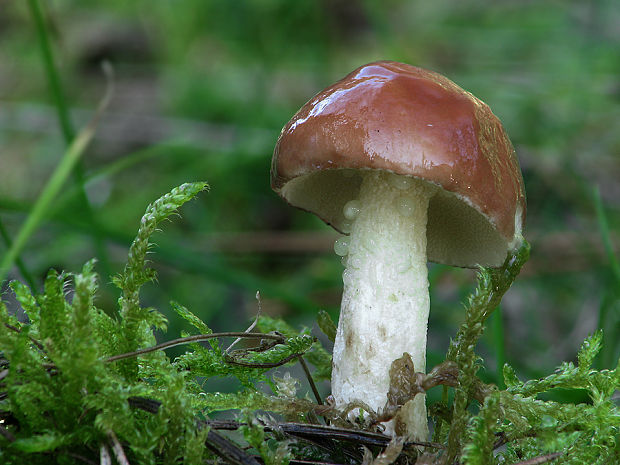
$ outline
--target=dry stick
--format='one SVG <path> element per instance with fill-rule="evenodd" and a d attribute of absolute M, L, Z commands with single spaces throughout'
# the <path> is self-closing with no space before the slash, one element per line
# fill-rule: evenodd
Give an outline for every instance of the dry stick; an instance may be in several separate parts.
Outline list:
<path fill-rule="evenodd" d="M 331 426 L 288 422 L 275 425 L 263 424 L 266 431 L 272 431 L 276 430 L 307 440 L 325 440 L 330 439 L 358 443 L 368 446 L 386 447 L 392 439 L 392 437 L 372 432 Z M 198 420 L 198 425 L 211 428 L 210 433 L 220 430 L 233 431 L 246 424 L 235 420 L 208 420 Z M 139 397 L 133 397 L 128 399 L 130 406 L 154 414 L 158 412 L 161 402 L 156 400 Z M 405 447 L 422 446 L 437 449 L 446 449 L 445 445 L 432 442 L 407 441 Z"/>
<path fill-rule="evenodd" d="M 117 461 L 121 465 L 130 465 L 127 459 L 122 446 L 120 442 L 114 432 L 110 430 L 107 434 L 110 442 L 111 442 L 113 451 Z"/>
<path fill-rule="evenodd" d="M 298 355 L 298 359 L 304 371 L 314 395 L 319 405 L 323 405 L 323 402 L 314 382 L 307 365 L 302 355 Z M 248 333 L 256 326 L 260 317 L 262 310 L 262 303 L 260 293 L 260 291 L 256 291 L 256 298 L 258 307 L 256 317 L 253 323 L 247 328 L 245 332 Z M 230 349 L 242 339 L 238 337 L 225 351 L 226 356 L 230 353 Z M 285 364 L 291 358 L 282 360 L 277 366 Z M 228 362 L 239 365 L 242 364 L 233 360 Z M 246 364 L 242 365 L 248 367 L 250 365 Z M 260 367 L 265 368 L 264 363 Z"/>
<path fill-rule="evenodd" d="M 315 384 L 308 367 L 302 355 L 299 355 L 298 359 L 304 371 L 317 402 L 320 405 L 324 405 L 321 397 Z"/>
<path fill-rule="evenodd" d="M 214 338 L 225 337 L 253 338 L 270 339 L 282 343 L 286 341 L 285 337 L 279 334 L 261 333 L 233 332 L 223 332 L 221 333 L 213 333 L 190 336 L 176 339 L 150 347 L 127 353 L 119 354 L 105 359 L 106 363 L 137 357 L 141 355 L 193 342 L 199 342 Z M 274 368 L 285 364 L 297 357 L 304 355 L 299 353 L 295 353 L 275 363 L 253 364 L 250 363 L 238 362 L 230 358 L 226 360 L 227 363 L 254 368 Z M 52 369 L 56 368 L 55 363 L 47 363 L 42 365 L 48 369 Z M 12 329 L 19 331 L 17 327 Z"/>
<path fill-rule="evenodd" d="M 535 429 L 530 429 L 530 430 L 521 435 L 514 436 L 509 438 L 504 432 L 496 433 L 497 440 L 495 442 L 493 446 L 493 451 L 504 445 L 508 443 L 519 439 L 528 438 L 536 438 L 537 434 Z M 567 432 L 563 429 L 558 432 Z"/>
<path fill-rule="evenodd" d="M 226 461 L 224 462 L 234 465 L 261 465 L 256 459 L 241 449 L 226 438 L 218 433 L 214 429 L 210 429 L 206 439 L 205 444 L 210 450 L 218 455 Z M 161 406 L 161 402 L 156 400 L 139 397 L 132 397 L 128 399 L 130 406 L 151 413 L 156 414 Z M 206 421 L 199 421 L 198 426 L 210 426 Z"/>
<path fill-rule="evenodd" d="M 31 336 L 29 336 L 29 338 L 34 345 L 42 351 L 44 351 L 44 346 L 38 341 Z M 8 323 L 4 323 L 5 327 L 9 329 L 18 333 L 21 333 L 21 329 L 12 325 Z"/>
<path fill-rule="evenodd" d="M 252 456 L 248 454 L 219 433 L 210 430 L 207 434 L 206 446 L 213 452 L 225 460 L 225 463 L 236 465 L 260 465 L 260 463 Z"/>
<path fill-rule="evenodd" d="M 250 368 L 260 368 L 269 369 L 278 367 L 284 365 L 289 362 L 303 355 L 302 353 L 294 353 L 277 362 L 267 363 L 255 363 L 243 362 L 237 361 L 232 358 L 226 358 L 225 361 L 230 364 Z"/>
<path fill-rule="evenodd" d="M 107 445 L 102 443 L 100 447 L 100 465 L 112 465 L 112 461 L 110 453 L 108 448 Z"/>
<path fill-rule="evenodd" d="M 331 439 L 348 442 L 352 442 L 370 446 L 386 447 L 393 438 L 379 433 L 370 432 L 362 430 L 356 430 L 331 426 L 300 423 L 277 423 L 278 430 L 290 435 L 307 439 L 311 439 L 322 440 Z M 244 423 L 233 420 L 206 420 L 201 422 L 213 430 L 235 430 L 246 423 Z M 445 449 L 445 445 L 437 443 L 431 442 L 409 441 L 405 443 L 405 447 L 422 446 L 437 449 Z M 273 431 L 276 427 L 265 424 L 264 427 L 266 431 Z"/>
<path fill-rule="evenodd" d="M 261 299 L 260 296 L 260 291 L 256 291 L 256 297 L 258 304 L 258 308 L 257 312 L 256 317 L 253 323 L 247 328 L 245 332 L 248 333 L 252 331 L 257 324 L 259 318 L 262 311 Z M 239 342 L 242 338 L 240 337 L 236 339 L 235 339 L 225 351 L 225 354 L 229 354 L 232 347 Z"/>
<path fill-rule="evenodd" d="M 276 429 L 292 436 L 308 441 L 317 441 L 334 440 L 359 443 L 369 446 L 386 447 L 393 438 L 378 433 L 327 426 L 298 423 L 278 423 L 277 426 L 264 425 L 265 431 L 272 431 Z M 231 464 L 238 465 L 258 465 L 257 461 L 217 432 L 217 430 L 225 430 L 232 431 L 247 423 L 240 422 L 233 420 L 199 420 L 198 425 L 210 428 L 206 442 L 207 447 Z M 156 400 L 141 398 L 129 398 L 130 406 L 152 413 L 157 413 L 162 402 Z M 422 446 L 438 449 L 445 449 L 445 445 L 429 442 L 406 442 L 405 447 Z M 292 459 L 291 463 L 315 463 Z"/>
<path fill-rule="evenodd" d="M 148 353 L 169 348 L 180 345 L 187 344 L 193 342 L 198 342 L 205 341 L 209 339 L 224 337 L 255 338 L 269 339 L 281 342 L 285 342 L 285 338 L 280 335 L 265 333 L 230 332 L 229 332 L 223 332 L 219 333 L 213 333 L 190 336 L 176 339 L 150 347 L 127 353 L 117 355 L 109 357 L 104 361 L 111 362 L 136 357 Z"/>

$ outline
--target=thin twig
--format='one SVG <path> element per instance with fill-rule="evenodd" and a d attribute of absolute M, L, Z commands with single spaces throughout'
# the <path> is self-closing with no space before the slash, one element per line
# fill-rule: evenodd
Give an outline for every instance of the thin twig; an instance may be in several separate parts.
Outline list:
<path fill-rule="evenodd" d="M 301 354 L 298 358 L 301 365 L 307 378 L 314 395 L 319 405 L 324 405 L 321 397 L 315 384 L 308 367 L 302 355 Z"/>
<path fill-rule="evenodd" d="M 112 446 L 113 451 L 117 461 L 121 465 L 130 465 L 128 459 L 127 459 L 122 446 L 120 442 L 114 432 L 110 430 L 107 434 Z"/>
<path fill-rule="evenodd" d="M 328 439 L 338 440 L 357 443 L 363 445 L 385 447 L 390 443 L 392 437 L 377 433 L 360 430 L 349 429 L 330 426 L 299 423 L 278 423 L 276 427 L 278 430 L 288 434 L 307 439 L 311 438 L 323 440 Z M 215 430 L 235 430 L 246 423 L 237 422 L 233 420 L 206 420 L 203 423 Z M 438 449 L 446 449 L 443 444 L 428 442 L 408 441 L 404 447 L 420 446 Z M 264 425 L 266 431 L 274 430 L 271 425 Z"/>
<path fill-rule="evenodd" d="M 285 338 L 280 335 L 265 333 L 228 332 L 222 332 L 220 333 L 214 333 L 197 335 L 179 338 L 150 347 L 127 353 L 117 355 L 109 357 L 105 361 L 109 363 L 120 360 L 137 357 L 144 354 L 194 342 L 200 342 L 215 338 L 226 337 L 257 338 L 276 340 L 282 343 L 285 342 Z"/>
<path fill-rule="evenodd" d="M 278 423 L 273 425 L 264 424 L 265 431 L 271 431 L 275 429 L 286 434 L 308 441 L 314 441 L 323 445 L 328 440 L 344 441 L 369 446 L 386 447 L 393 438 L 379 433 L 328 426 L 297 423 Z M 233 431 L 247 424 L 233 420 L 203 420 L 198 422 L 200 426 L 211 428 L 205 445 L 232 464 L 256 465 L 256 461 L 216 432 L 218 430 Z M 156 414 L 162 402 L 156 400 L 135 397 L 129 399 L 130 406 Z M 405 443 L 405 447 L 410 448 L 420 446 L 436 449 L 445 449 L 444 445 L 432 442 L 424 442 L 410 441 Z M 304 461 L 295 461 L 301 463 Z"/>
<path fill-rule="evenodd" d="M 262 308 L 260 295 L 260 291 L 256 291 L 256 297 L 258 308 L 255 320 L 254 321 L 245 331 L 247 333 L 251 332 L 257 324 L 262 311 Z M 243 339 L 240 337 L 234 340 L 225 351 L 225 354 L 229 354 L 232 347 L 239 342 L 239 341 Z"/>
<path fill-rule="evenodd" d="M 235 359 L 228 357 L 225 358 L 225 361 L 230 364 L 240 366 L 251 368 L 256 368 L 269 369 L 278 367 L 284 365 L 289 362 L 304 354 L 296 353 L 292 354 L 277 362 L 265 363 L 252 363 L 236 361 Z"/>
<path fill-rule="evenodd" d="M 512 441 L 519 439 L 536 437 L 537 434 L 535 429 L 531 429 L 523 434 L 517 436 L 513 436 L 509 438 L 504 432 L 496 433 L 496 440 L 493 446 L 493 451 L 504 445 Z"/>
<path fill-rule="evenodd" d="M 42 351 L 45 351 L 44 346 L 38 341 L 31 336 L 29 336 L 29 338 L 34 345 Z M 21 329 L 10 324 L 5 322 L 4 325 L 9 329 L 18 333 L 21 333 Z"/>
<path fill-rule="evenodd" d="M 149 399 L 144 397 L 135 396 L 127 398 L 130 407 L 139 409 L 150 413 L 154 413 L 154 414 L 158 412 L 161 405 L 161 402 L 153 399 Z"/>
<path fill-rule="evenodd" d="M 237 465 L 261 465 L 255 458 L 248 454 L 230 441 L 215 431 L 209 430 L 205 444 L 208 448 L 226 461 L 226 463 Z"/>
<path fill-rule="evenodd" d="M 102 443 L 100 447 L 100 465 L 112 465 L 112 461 L 110 453 L 108 448 L 106 444 Z"/>

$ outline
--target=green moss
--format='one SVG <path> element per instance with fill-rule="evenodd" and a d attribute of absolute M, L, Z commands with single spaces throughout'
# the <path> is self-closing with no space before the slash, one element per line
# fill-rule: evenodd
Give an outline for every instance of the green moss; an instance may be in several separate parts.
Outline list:
<path fill-rule="evenodd" d="M 160 223 L 207 186 L 201 182 L 177 187 L 147 208 L 123 272 L 113 280 L 120 290 L 118 314 L 110 316 L 97 307 L 98 278 L 91 260 L 77 273 L 48 272 L 42 294 L 32 294 L 27 286 L 15 281 L 10 285 L 29 322 L 21 322 L 0 302 L 0 344 L 2 369 L 0 383 L 0 458 L 3 463 L 83 463 L 83 459 L 97 462 L 102 455 L 125 454 L 131 464 L 199 464 L 218 455 L 227 463 L 258 463 L 253 456 L 260 456 L 264 463 L 286 465 L 292 459 L 360 463 L 370 455 L 360 453 L 362 444 L 377 452 L 389 444 L 358 429 L 337 432 L 320 424 L 318 415 L 346 428 L 375 428 L 371 420 L 394 415 L 413 395 L 443 383 L 445 399 L 428 410 L 435 415 L 435 445 L 424 449 L 426 463 L 508 464 L 544 456 L 559 464 L 620 462 L 620 414 L 615 396 L 620 385 L 620 368 L 596 370 L 592 366 L 604 343 L 601 330 L 587 338 L 577 356 L 578 363 L 565 362 L 550 376 L 521 382 L 509 364 L 504 366 L 505 391 L 484 383 L 476 374 L 483 363 L 474 350 L 488 318 L 518 274 L 530 251 L 527 244 L 510 256 L 500 270 L 480 269 L 477 289 L 468 300 L 465 319 L 451 343 L 444 363 L 425 376 L 413 373 L 410 379 L 391 380 L 411 389 L 398 389 L 399 399 L 391 404 L 389 412 L 371 412 L 370 421 L 360 416 L 358 425 L 347 423 L 345 414 L 331 404 L 319 405 L 308 398 L 294 397 L 295 386 L 330 378 L 331 356 L 307 328 L 295 329 L 282 320 L 261 316 L 256 323 L 264 338 L 253 347 L 233 348 L 228 341 L 240 334 L 214 334 L 204 322 L 184 306 L 173 301 L 172 308 L 192 329 L 193 334 L 174 343 L 187 345 L 187 351 L 172 361 L 155 345 L 154 328 L 165 329 L 167 320 L 157 309 L 141 306 L 140 287 L 156 278 L 146 260 L 150 237 Z M 302 356 L 314 367 L 305 381 L 269 374 L 273 367 L 297 364 Z M 243 412 L 243 421 L 227 422 L 226 428 L 239 430 L 230 440 L 221 435 L 211 415 L 221 411 Z M 203 381 L 216 378 L 236 380 L 240 388 L 233 392 L 204 392 Z M 587 401 L 561 402 L 548 400 L 548 393 L 559 390 L 584 392 Z M 412 461 L 420 451 L 407 444 L 387 461 Z M 333 340 L 336 326 L 325 312 L 317 313 L 319 327 Z M 113 361 L 109 358 L 124 353 L 128 356 Z"/>

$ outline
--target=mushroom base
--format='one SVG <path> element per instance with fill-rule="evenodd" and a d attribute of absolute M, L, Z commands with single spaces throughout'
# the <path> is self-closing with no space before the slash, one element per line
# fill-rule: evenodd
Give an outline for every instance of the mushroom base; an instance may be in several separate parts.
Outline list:
<path fill-rule="evenodd" d="M 411 178 L 378 171 L 364 172 L 357 205 L 359 209 L 352 223 L 346 258 L 346 268 L 343 274 L 344 287 L 340 317 L 333 355 L 332 393 L 337 405 L 342 407 L 351 402 L 362 401 L 377 412 L 381 412 L 386 405 L 390 381 L 389 374 L 391 363 L 407 352 L 411 355 L 416 371 L 425 372 L 426 340 L 429 305 L 426 248 L 426 229 L 428 202 L 436 189 L 433 185 Z M 399 415 L 399 426 L 396 431 L 392 421 L 386 425 L 386 432 L 390 434 L 407 435 L 412 439 L 426 440 L 428 435 L 427 417 L 424 396 L 419 394 L 404 406 Z"/>

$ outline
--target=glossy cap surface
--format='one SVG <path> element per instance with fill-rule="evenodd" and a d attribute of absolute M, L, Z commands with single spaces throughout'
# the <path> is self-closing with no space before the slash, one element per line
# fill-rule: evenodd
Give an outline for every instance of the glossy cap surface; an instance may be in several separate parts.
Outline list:
<path fill-rule="evenodd" d="M 500 266 L 509 250 L 520 243 L 526 208 L 523 181 L 516 154 L 500 122 L 487 105 L 446 78 L 436 73 L 401 63 L 384 61 L 362 66 L 315 96 L 298 111 L 282 130 L 273 155 L 271 171 L 271 187 L 292 205 L 314 213 L 337 230 L 343 231 L 342 209 L 345 203 L 356 198 L 361 180 L 352 170 L 383 170 L 420 179 L 441 187 L 430 201 L 427 231 L 427 250 L 429 260 L 459 266 Z"/>

